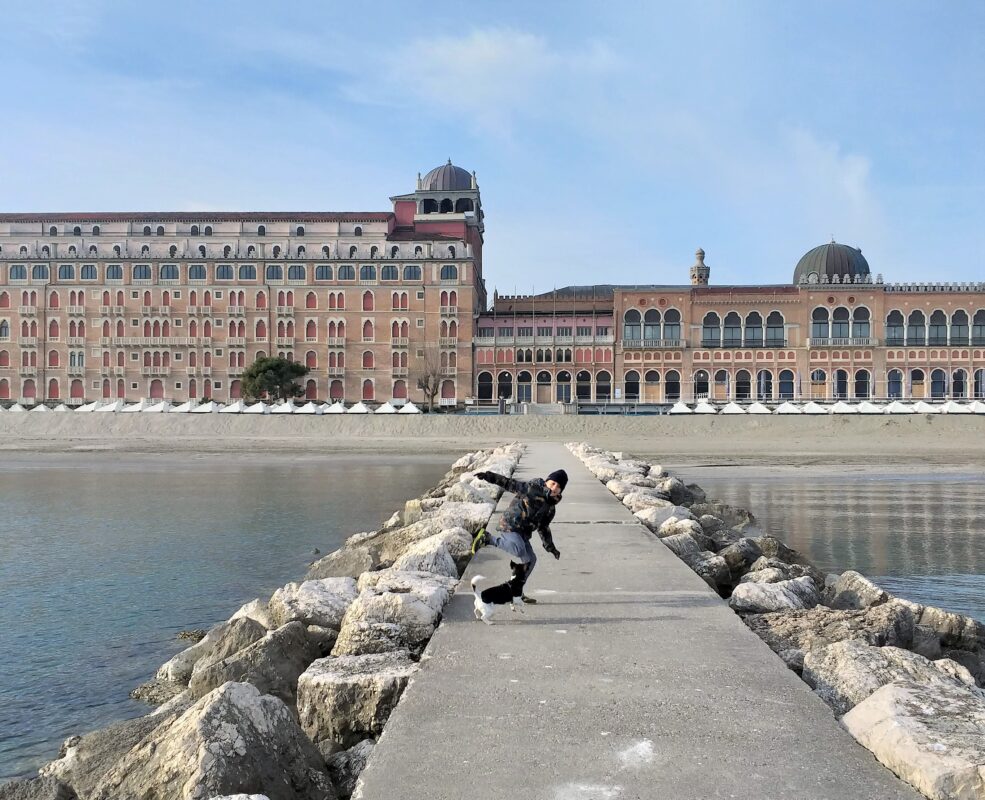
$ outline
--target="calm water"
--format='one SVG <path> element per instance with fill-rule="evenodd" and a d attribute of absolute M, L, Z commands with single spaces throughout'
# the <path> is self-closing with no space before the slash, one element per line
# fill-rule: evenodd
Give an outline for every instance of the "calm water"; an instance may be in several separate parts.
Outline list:
<path fill-rule="evenodd" d="M 24 774 L 53 758 L 65 737 L 148 712 L 148 707 L 126 697 L 131 688 L 151 677 L 158 666 L 183 646 L 174 639 L 178 630 L 209 626 L 228 617 L 241 604 L 302 577 L 316 547 L 326 554 L 352 533 L 372 529 L 409 499 L 436 482 L 454 458 L 448 455 L 404 457 L 359 455 L 284 457 L 240 456 L 228 457 L 106 456 L 11 456 L 0 462 L 0 780 Z"/>
<path fill-rule="evenodd" d="M 804 553 L 825 571 L 859 570 L 893 593 L 921 603 L 940 606 L 985 621 L 985 477 L 982 473 L 941 470 L 925 473 L 848 467 L 836 472 L 816 467 L 741 468 L 737 467 L 682 467 L 674 470 L 688 481 L 696 481 L 711 496 L 751 509 L 764 529 Z"/>

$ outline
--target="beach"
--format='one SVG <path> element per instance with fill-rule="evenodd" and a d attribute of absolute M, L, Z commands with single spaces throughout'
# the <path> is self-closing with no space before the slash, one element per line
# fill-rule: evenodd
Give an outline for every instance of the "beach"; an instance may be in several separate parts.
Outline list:
<path fill-rule="evenodd" d="M 457 453 L 510 441 L 588 441 L 599 447 L 635 452 L 668 464 L 777 465 L 908 465 L 912 467 L 985 466 L 985 416 L 914 415 L 910 416 L 536 416 L 504 416 L 424 415 L 408 417 L 360 415 L 320 416 L 267 416 L 156 414 L 0 414 L 0 451 L 59 452 L 151 452 L 218 453 L 247 451 L 292 454 L 339 452 L 393 453 L 406 452 Z"/>

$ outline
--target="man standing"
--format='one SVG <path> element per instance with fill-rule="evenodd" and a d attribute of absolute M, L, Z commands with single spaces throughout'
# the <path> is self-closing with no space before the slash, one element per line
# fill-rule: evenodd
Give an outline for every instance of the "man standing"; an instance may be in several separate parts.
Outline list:
<path fill-rule="evenodd" d="M 490 533 L 483 529 L 474 538 L 472 549 L 473 553 L 483 546 L 490 544 L 511 555 L 512 579 L 506 583 L 481 591 L 482 603 L 519 605 L 537 602 L 523 594 L 524 587 L 538 561 L 530 542 L 534 530 L 538 531 L 545 550 L 559 560 L 560 554 L 553 541 L 550 525 L 569 477 L 563 469 L 550 473 L 545 480 L 538 478 L 528 482 L 520 481 L 491 472 L 478 472 L 476 477 L 501 487 L 516 495 L 499 521 L 499 533 Z"/>

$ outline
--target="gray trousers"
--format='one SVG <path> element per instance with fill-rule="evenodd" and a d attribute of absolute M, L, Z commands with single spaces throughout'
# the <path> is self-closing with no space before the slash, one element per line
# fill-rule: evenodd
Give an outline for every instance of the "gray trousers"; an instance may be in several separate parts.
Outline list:
<path fill-rule="evenodd" d="M 502 533 L 490 531 L 490 543 L 513 557 L 517 562 L 527 565 L 527 569 L 524 581 L 528 580 L 537 562 L 537 558 L 530 541 L 516 532 L 510 531 Z"/>

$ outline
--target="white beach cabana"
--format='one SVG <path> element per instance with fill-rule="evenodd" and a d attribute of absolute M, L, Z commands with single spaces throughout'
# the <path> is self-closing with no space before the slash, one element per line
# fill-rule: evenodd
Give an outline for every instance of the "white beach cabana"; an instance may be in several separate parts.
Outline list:
<path fill-rule="evenodd" d="M 914 412 L 924 414 L 941 414 L 941 407 L 929 404 L 921 400 L 915 403 L 913 407 Z"/>
<path fill-rule="evenodd" d="M 186 402 L 174 407 L 170 411 L 170 413 L 190 413 L 197 405 L 197 400 L 188 400 Z"/>
<path fill-rule="evenodd" d="M 66 404 L 62 403 L 52 409 L 55 412 L 64 413 L 70 411 L 70 408 Z"/>
<path fill-rule="evenodd" d="M 742 415 L 746 414 L 746 410 L 736 403 L 734 402 L 730 402 L 725 406 L 723 407 L 720 413 L 724 415 Z"/>
<path fill-rule="evenodd" d="M 244 408 L 242 413 L 247 414 L 269 414 L 269 406 L 261 401 Z"/>
<path fill-rule="evenodd" d="M 292 401 L 286 401 L 284 402 L 273 406 L 270 410 L 270 414 L 292 414 L 296 411 Z"/>
<path fill-rule="evenodd" d="M 973 413 L 969 406 L 958 402 L 954 400 L 950 400 L 941 407 L 941 413 L 950 414 L 969 414 Z"/>
<path fill-rule="evenodd" d="M 102 403 L 99 401 L 92 401 L 94 402 L 87 403 L 81 406 L 76 409 L 75 413 L 91 413 L 101 407 Z"/>
<path fill-rule="evenodd" d="M 51 409 L 47 406 L 43 404 L 40 404 L 31 409 L 32 413 L 51 413 Z"/>
<path fill-rule="evenodd" d="M 380 406 L 376 409 L 374 413 L 379 414 L 393 414 L 397 413 L 397 410 L 390 402 L 386 402 Z"/>
<path fill-rule="evenodd" d="M 747 413 L 752 414 L 771 414 L 774 412 L 762 403 L 757 401 L 751 404 L 747 409 Z"/>
<path fill-rule="evenodd" d="M 339 401 L 337 401 L 323 410 L 323 414 L 342 414 L 346 413 L 346 408 L 344 404 Z"/>
<path fill-rule="evenodd" d="M 220 404 L 213 401 L 208 401 L 190 410 L 190 413 L 202 414 L 213 413 L 218 413 L 222 406 Z"/>
<path fill-rule="evenodd" d="M 787 401 L 778 406 L 775 413 L 782 415 L 798 415 L 803 413 L 800 407 L 791 402 Z"/>
<path fill-rule="evenodd" d="M 313 401 L 310 401 L 299 408 L 296 408 L 295 414 L 318 415 L 322 414 L 321 406 Z"/>
<path fill-rule="evenodd" d="M 830 413 L 835 414 L 859 414 L 859 408 L 855 405 L 839 400 L 831 408 Z"/>
<path fill-rule="evenodd" d="M 26 410 L 20 403 L 16 403 L 8 409 L 9 412 L 13 412 L 18 413 L 26 412 Z"/>
<path fill-rule="evenodd" d="M 240 399 L 220 409 L 218 413 L 233 414 L 243 413 L 246 408 L 246 404 Z"/>
<path fill-rule="evenodd" d="M 348 409 L 346 413 L 351 414 L 366 414 L 371 413 L 369 409 L 365 404 L 360 401 Z"/>
<path fill-rule="evenodd" d="M 976 400 L 969 404 L 969 407 L 973 413 L 978 414 L 985 414 L 985 402 Z"/>
<path fill-rule="evenodd" d="M 886 406 L 885 413 L 897 415 L 901 414 L 911 414 L 915 413 L 912 406 L 899 400 L 894 400 Z"/>
<path fill-rule="evenodd" d="M 814 401 L 810 401 L 804 405 L 802 412 L 803 414 L 814 415 L 826 415 L 830 412 L 825 408 Z"/>
<path fill-rule="evenodd" d="M 694 412 L 691 408 L 686 405 L 683 401 L 678 401 L 669 411 L 670 414 L 693 414 Z"/>
<path fill-rule="evenodd" d="M 858 406 L 858 413 L 872 415 L 883 415 L 886 411 L 886 407 L 881 405 L 876 404 L 869 401 L 862 401 Z"/>
<path fill-rule="evenodd" d="M 125 406 L 125 402 L 120 399 L 116 400 L 101 406 L 94 411 L 97 413 L 115 413 L 121 411 Z"/>
<path fill-rule="evenodd" d="M 142 409 L 142 413 L 167 413 L 171 410 L 171 405 L 169 401 L 160 401 L 162 402 L 149 404 Z"/>
<path fill-rule="evenodd" d="M 717 414 L 718 410 L 707 401 L 701 400 L 696 405 L 694 411 L 695 414 Z"/>
<path fill-rule="evenodd" d="M 401 407 L 397 413 L 400 414 L 420 414 L 422 413 L 418 407 L 412 402 L 408 402 Z"/>
<path fill-rule="evenodd" d="M 143 411 L 149 404 L 144 400 L 140 400 L 139 402 L 132 404 L 126 405 L 119 411 L 122 413 L 135 413 Z"/>

